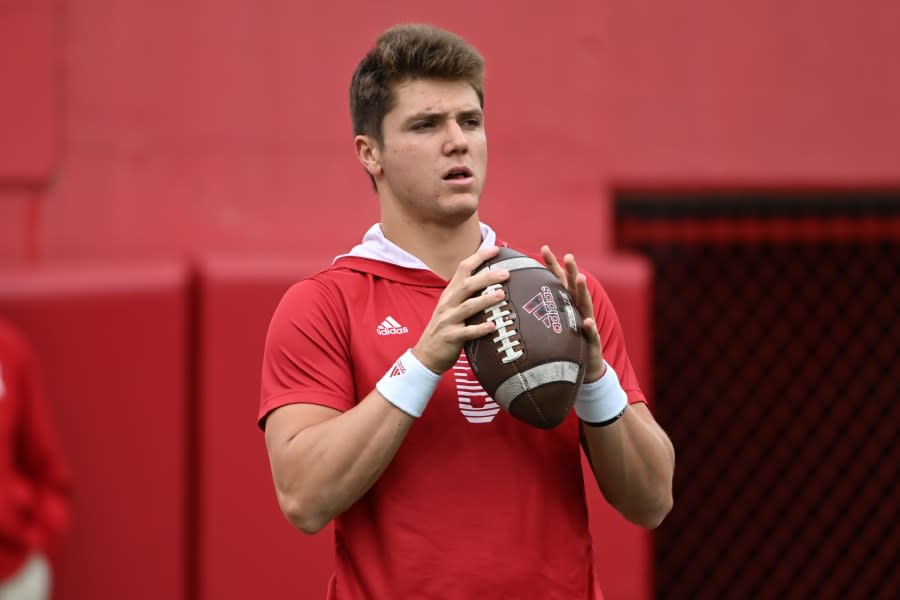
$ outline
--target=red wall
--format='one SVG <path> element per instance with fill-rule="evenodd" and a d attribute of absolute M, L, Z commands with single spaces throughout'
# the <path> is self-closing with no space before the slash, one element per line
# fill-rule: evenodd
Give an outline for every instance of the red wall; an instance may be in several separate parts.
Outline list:
<path fill-rule="evenodd" d="M 0 270 L 0 314 L 18 325 L 32 344 L 45 382 L 49 407 L 66 458 L 74 474 L 71 527 L 65 535 L 55 574 L 55 598 L 186 599 L 188 568 L 187 470 L 188 330 L 187 290 L 188 272 L 182 263 L 143 262 L 137 265 L 64 266 Z"/>
<path fill-rule="evenodd" d="M 127 255 L 307 252 L 310 247 L 321 247 L 334 256 L 355 242 L 377 217 L 377 201 L 353 153 L 346 94 L 353 68 L 379 31 L 393 23 L 412 19 L 434 22 L 459 31 L 480 47 L 488 61 L 488 127 L 493 157 L 483 216 L 531 246 L 540 238 L 587 252 L 599 244 L 595 239 L 564 234 L 578 213 L 579 225 L 605 240 L 600 205 L 603 162 L 598 160 L 598 106 L 603 100 L 595 50 L 600 47 L 597 9 L 571 2 L 541 14 L 514 9 L 512 4 L 466 1 L 430 11 L 411 0 L 374 8 L 359 2 L 300 3 L 209 0 L 181 4 L 109 1 L 65 4 L 60 10 L 60 94 L 62 158 L 51 189 L 41 202 L 38 253 L 41 257 Z M 0 199 L 0 217 L 13 232 L 25 227 L 20 203 Z M 3 261 L 23 261 L 22 246 L 4 249 Z M 550 202 L 564 210 L 542 208 L 536 220 L 537 202 Z M 523 42 L 513 45 L 505 32 L 516 32 Z"/>
<path fill-rule="evenodd" d="M 60 125 L 57 121 L 59 114 L 58 98 L 59 74 L 57 67 L 59 29 L 53 0 L 35 0 L 27 2 L 0 1 L 0 90 L 0 187 L 31 184 L 48 179 L 57 165 Z"/>
<path fill-rule="evenodd" d="M 732 188 L 761 187 L 900 187 L 900 79 L 897 75 L 897 61 L 900 56 L 900 3 L 889 0 L 846 2 L 839 0 L 761 1 L 736 3 L 699 0 L 688 5 L 654 0 L 613 1 L 609 31 L 610 72 L 611 180 L 618 187 L 686 185 Z"/>
<path fill-rule="evenodd" d="M 17 171 L 32 178 L 49 170 L 46 193 L 36 198 L 0 181 L 0 261 L 12 263 L 36 257 L 270 252 L 306 252 L 312 246 L 334 255 L 356 241 L 363 229 L 377 219 L 377 203 L 352 153 L 346 91 L 354 65 L 378 31 L 399 20 L 432 21 L 460 32 L 480 47 L 488 61 L 487 106 L 492 158 L 483 216 L 525 246 L 545 240 L 583 252 L 610 247 L 608 186 L 672 185 L 765 186 L 801 185 L 900 186 L 900 79 L 895 76 L 900 39 L 894 32 L 900 5 L 889 0 L 862 3 L 768 0 L 736 6 L 707 0 L 686 6 L 652 0 L 556 3 L 553 10 L 522 10 L 518 3 L 465 1 L 439 9 L 404 0 L 377 9 L 358 2 L 305 3 L 210 0 L 178 4 L 114 1 L 83 3 L 43 1 L 57 12 L 36 10 L 25 20 L 20 9 L 2 13 L 0 31 L 18 31 L 24 21 L 32 22 L 33 35 L 4 37 L 3 106 L 29 125 L 8 130 L 0 141 L 1 172 L 9 182 L 13 148 L 32 158 Z M 55 32 L 59 56 L 54 70 L 45 61 L 48 33 Z M 33 61 L 33 70 L 23 73 L 22 62 Z"/>

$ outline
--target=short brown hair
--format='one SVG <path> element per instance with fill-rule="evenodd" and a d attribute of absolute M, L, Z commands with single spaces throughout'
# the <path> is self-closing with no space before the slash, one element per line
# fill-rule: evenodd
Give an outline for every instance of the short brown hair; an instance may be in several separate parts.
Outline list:
<path fill-rule="evenodd" d="M 483 87 L 484 69 L 484 60 L 477 51 L 458 35 L 433 26 L 421 24 L 406 24 L 392 27 L 381 34 L 373 47 L 360 62 L 352 78 L 350 89 L 350 106 L 354 135 L 369 135 L 382 144 L 382 121 L 394 104 L 393 85 L 410 79 L 427 78 L 464 81 L 472 86 L 478 96 L 480 105 L 484 105 Z"/>

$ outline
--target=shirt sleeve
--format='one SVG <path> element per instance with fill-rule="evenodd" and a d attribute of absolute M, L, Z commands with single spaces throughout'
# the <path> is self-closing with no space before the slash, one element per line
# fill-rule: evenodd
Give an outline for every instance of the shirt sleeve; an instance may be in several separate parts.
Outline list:
<path fill-rule="evenodd" d="M 287 404 L 308 403 L 330 407 L 343 412 L 356 405 L 356 393 L 352 372 L 349 345 L 349 326 L 344 298 L 331 286 L 314 278 L 300 281 L 285 293 L 274 313 L 268 330 L 263 356 L 260 403 L 257 423 L 264 429 L 266 417 L 274 410 Z"/>
<path fill-rule="evenodd" d="M 21 408 L 14 438 L 14 444 L 18 475 L 13 482 L 12 495 L 18 498 L 19 507 L 28 507 L 24 512 L 26 517 L 21 534 L 29 545 L 38 548 L 51 557 L 55 556 L 61 538 L 69 523 L 69 510 L 71 486 L 71 473 L 55 431 L 45 397 L 36 359 L 31 346 L 22 338 L 18 338 L 19 359 L 15 373 L 11 373 L 21 397 Z"/>
<path fill-rule="evenodd" d="M 626 349 L 624 336 L 619 319 L 612 303 L 603 287 L 595 277 L 586 273 L 588 288 L 593 301 L 595 316 L 600 334 L 604 359 L 612 366 L 619 378 L 620 382 L 628 397 L 628 402 L 632 404 L 640 402 L 647 403 L 647 399 L 641 389 Z"/>

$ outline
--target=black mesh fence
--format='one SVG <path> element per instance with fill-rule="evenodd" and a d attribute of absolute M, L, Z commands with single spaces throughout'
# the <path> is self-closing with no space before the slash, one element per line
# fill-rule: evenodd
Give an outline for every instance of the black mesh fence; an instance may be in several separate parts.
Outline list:
<path fill-rule="evenodd" d="M 618 204 L 619 245 L 644 253 L 655 265 L 654 315 L 655 413 L 676 446 L 675 509 L 656 534 L 655 559 L 657 598 L 900 598 L 897 525 L 900 500 L 897 436 L 900 406 L 900 201 L 871 203 L 868 210 L 835 210 L 834 203 L 823 203 L 823 214 L 816 214 L 814 202 L 805 201 L 803 211 L 786 201 L 782 213 L 772 201 L 755 213 L 749 201 L 742 210 L 713 198 L 685 204 L 681 213 L 668 201 L 658 200 L 661 210 L 654 213 L 652 200 L 630 203 L 625 199 Z"/>

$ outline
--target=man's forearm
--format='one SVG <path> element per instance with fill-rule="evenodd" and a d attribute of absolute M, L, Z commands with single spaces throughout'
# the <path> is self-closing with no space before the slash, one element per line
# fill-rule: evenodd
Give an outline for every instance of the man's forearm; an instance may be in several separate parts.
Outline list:
<path fill-rule="evenodd" d="M 656 528 L 672 508 L 672 482 L 674 471 L 674 450 L 667 436 L 656 424 L 645 405 L 638 403 L 630 406 L 618 421 L 606 427 L 592 427 L 581 424 L 594 475 L 606 500 L 629 520 L 644 527 Z"/>

